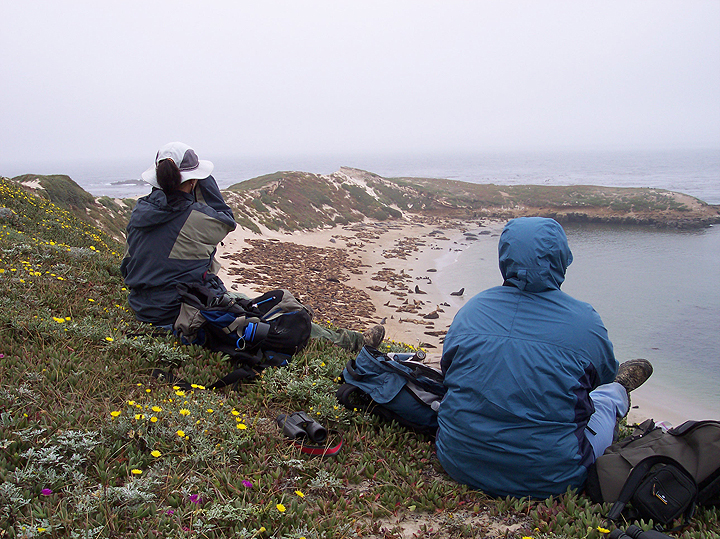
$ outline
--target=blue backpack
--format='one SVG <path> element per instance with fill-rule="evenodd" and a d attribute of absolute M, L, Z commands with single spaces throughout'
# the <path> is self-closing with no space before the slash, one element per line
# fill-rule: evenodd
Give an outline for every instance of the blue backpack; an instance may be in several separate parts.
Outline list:
<path fill-rule="evenodd" d="M 336 393 L 337 400 L 350 410 L 359 409 L 366 410 L 388 421 L 395 421 L 402 426 L 417 432 L 433 436 L 438 428 L 437 415 L 439 404 L 446 392 L 441 371 L 413 359 L 414 354 L 385 354 L 373 348 L 365 346 L 354 360 L 349 361 L 342 375 L 344 382 Z"/>

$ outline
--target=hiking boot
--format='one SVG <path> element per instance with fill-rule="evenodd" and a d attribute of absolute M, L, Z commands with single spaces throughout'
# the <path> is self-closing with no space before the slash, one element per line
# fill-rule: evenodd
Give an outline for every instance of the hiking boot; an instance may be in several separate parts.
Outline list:
<path fill-rule="evenodd" d="M 649 361 L 645 359 L 633 359 L 620 364 L 617 375 L 614 381 L 622 385 L 627 390 L 628 394 L 642 385 L 651 375 L 653 371 L 653 367 Z"/>
<path fill-rule="evenodd" d="M 376 325 L 363 332 L 363 344 L 377 349 L 383 341 L 385 334 L 385 330 L 384 326 L 380 325 Z"/>

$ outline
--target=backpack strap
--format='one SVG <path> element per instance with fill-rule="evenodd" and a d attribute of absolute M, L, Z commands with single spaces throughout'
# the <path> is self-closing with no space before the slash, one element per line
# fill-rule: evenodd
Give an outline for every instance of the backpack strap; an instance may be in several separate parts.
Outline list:
<path fill-rule="evenodd" d="M 235 332 L 240 328 L 244 328 L 246 323 L 247 318 L 244 316 L 239 316 L 226 327 L 222 328 L 223 332 L 229 335 L 230 333 Z"/>
<path fill-rule="evenodd" d="M 159 382 L 169 384 L 180 387 L 182 390 L 189 391 L 193 390 L 192 386 L 190 383 L 183 379 L 175 377 L 170 370 L 166 371 L 159 369 L 153 369 L 151 372 L 151 376 L 159 381 Z"/>
<path fill-rule="evenodd" d="M 699 487 L 698 499 L 698 504 L 703 506 L 708 505 L 720 505 L 720 467 L 697 486 Z"/>
<path fill-rule="evenodd" d="M 328 447 L 317 445 L 307 445 L 293 440 L 293 445 L 298 448 L 304 453 L 315 456 L 333 456 L 339 453 L 343 446 L 342 438 L 339 438 L 339 442 L 333 447 Z M 332 433 L 336 433 L 336 431 L 331 431 Z"/>
<path fill-rule="evenodd" d="M 256 378 L 258 373 L 250 367 L 245 365 L 242 365 L 223 377 L 219 379 L 208 388 L 212 390 L 219 389 L 231 385 L 233 390 L 237 390 L 237 386 L 242 382 L 252 380 Z"/>
<path fill-rule="evenodd" d="M 238 385 L 244 381 L 250 381 L 257 377 L 258 372 L 248 366 L 243 366 L 237 368 L 225 376 L 219 379 L 207 388 L 211 390 L 218 389 L 232 385 L 235 391 Z M 164 371 L 160 369 L 153 369 L 150 375 L 162 383 L 176 386 L 185 391 L 191 391 L 194 389 L 191 383 L 181 378 L 177 377 L 170 371 Z"/>
<path fill-rule="evenodd" d="M 616 502 L 615 502 L 607 516 L 609 520 L 613 521 L 617 520 L 650 469 L 657 464 L 665 464 L 674 466 L 690 479 L 694 484 L 695 481 L 692 475 L 678 462 L 673 458 L 663 455 L 653 455 L 642 460 L 631 470 L 621 491 Z M 694 503 L 685 514 L 686 519 L 691 518 L 694 511 Z"/>
<path fill-rule="evenodd" d="M 237 390 L 239 385 L 243 382 L 254 380 L 261 371 L 268 367 L 275 366 L 281 366 L 287 363 L 290 358 L 288 355 L 274 352 L 269 352 L 265 355 L 258 353 L 254 355 L 242 352 L 240 352 L 246 363 L 238 363 L 233 371 L 217 380 L 206 388 L 211 390 L 220 389 L 228 386 L 232 386 L 232 390 Z M 186 391 L 191 391 L 193 388 L 191 383 L 183 379 L 176 377 L 170 370 L 166 371 L 159 369 L 153 369 L 150 375 L 160 382 L 175 385 Z"/>

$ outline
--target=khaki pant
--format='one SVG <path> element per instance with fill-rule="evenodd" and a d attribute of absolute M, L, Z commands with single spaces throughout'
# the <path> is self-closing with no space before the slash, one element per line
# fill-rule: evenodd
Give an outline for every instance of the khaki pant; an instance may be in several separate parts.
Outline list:
<path fill-rule="evenodd" d="M 311 338 L 328 340 L 334 344 L 342 348 L 351 352 L 358 352 L 363 348 L 364 340 L 362 333 L 345 329 L 332 330 L 314 323 L 312 323 L 311 332 Z"/>

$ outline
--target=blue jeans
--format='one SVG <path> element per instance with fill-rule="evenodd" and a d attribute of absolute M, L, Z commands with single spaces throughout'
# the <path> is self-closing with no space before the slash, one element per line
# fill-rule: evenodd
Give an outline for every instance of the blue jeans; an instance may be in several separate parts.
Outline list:
<path fill-rule="evenodd" d="M 600 386 L 589 394 L 596 410 L 591 416 L 585 431 L 585 436 L 592 445 L 595 459 L 604 453 L 605 449 L 612 444 L 617 420 L 627 414 L 629 409 L 629 399 L 625 388 L 617 382 L 614 382 Z"/>

